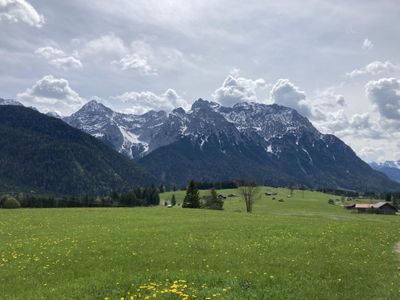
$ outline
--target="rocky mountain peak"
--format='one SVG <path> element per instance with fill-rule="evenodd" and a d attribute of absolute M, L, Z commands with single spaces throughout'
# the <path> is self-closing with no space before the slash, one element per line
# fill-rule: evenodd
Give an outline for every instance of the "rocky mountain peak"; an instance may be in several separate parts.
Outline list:
<path fill-rule="evenodd" d="M 201 98 L 200 98 L 194 102 L 191 107 L 191 111 L 197 111 L 201 109 L 206 110 L 212 110 L 220 106 L 218 103 L 210 101 L 205 100 Z"/>
<path fill-rule="evenodd" d="M 101 103 L 95 100 L 91 100 L 84 105 L 82 107 L 78 112 L 82 112 L 89 113 L 89 112 L 94 113 L 108 113 L 112 112 L 112 110 Z"/>

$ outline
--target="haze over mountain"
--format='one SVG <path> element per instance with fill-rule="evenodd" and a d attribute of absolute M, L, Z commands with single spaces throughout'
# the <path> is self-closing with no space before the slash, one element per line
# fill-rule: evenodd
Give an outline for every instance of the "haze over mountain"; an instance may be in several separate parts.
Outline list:
<path fill-rule="evenodd" d="M 375 171 L 358 157 L 352 149 L 335 136 L 321 134 L 308 120 L 293 109 L 278 105 L 268 105 L 256 103 L 239 103 L 231 107 L 224 107 L 217 103 L 198 99 L 188 111 L 178 107 L 169 114 L 162 111 L 157 112 L 153 111 L 140 115 L 132 115 L 117 113 L 93 100 L 82 107 L 79 111 L 64 119 L 68 123 L 97 137 L 125 155 L 138 159 L 139 163 L 166 183 L 182 185 L 189 179 L 216 181 L 242 178 L 253 179 L 265 184 L 282 185 L 302 185 L 312 187 L 325 187 L 362 190 L 375 190 L 398 189 L 400 186 L 391 181 L 384 175 Z"/>
<path fill-rule="evenodd" d="M 381 172 L 385 174 L 391 179 L 397 182 L 400 182 L 400 160 L 398 161 L 386 161 L 381 163 L 375 162 L 373 162 L 370 164 L 372 168 Z"/>
<path fill-rule="evenodd" d="M 149 184 L 155 181 L 154 177 L 144 171 L 131 160 L 113 150 L 95 138 L 66 124 L 61 120 L 47 116 L 29 108 L 20 106 L 0 105 L 0 191 L 11 192 L 24 192 L 47 193 L 62 195 L 103 194 L 113 191 L 124 191 L 140 185 Z"/>

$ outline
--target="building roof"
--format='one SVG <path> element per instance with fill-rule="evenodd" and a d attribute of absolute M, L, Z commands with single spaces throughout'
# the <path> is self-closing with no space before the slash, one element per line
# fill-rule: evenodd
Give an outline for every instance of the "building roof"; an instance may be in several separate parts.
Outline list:
<path fill-rule="evenodd" d="M 389 206 L 397 211 L 397 208 L 393 206 L 390 202 L 379 202 L 375 204 L 374 203 L 373 208 L 380 208 L 384 206 Z"/>
<path fill-rule="evenodd" d="M 356 205 L 355 203 L 355 208 L 359 208 L 364 209 L 374 208 L 374 205 L 372 204 L 365 204 L 357 203 Z"/>

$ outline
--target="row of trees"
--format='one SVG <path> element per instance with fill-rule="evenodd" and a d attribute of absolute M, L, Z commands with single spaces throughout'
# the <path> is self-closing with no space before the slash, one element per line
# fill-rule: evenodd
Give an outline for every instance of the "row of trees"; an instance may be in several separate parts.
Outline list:
<path fill-rule="evenodd" d="M 224 202 L 224 198 L 222 195 L 218 195 L 215 188 L 211 188 L 210 194 L 200 198 L 199 191 L 197 186 L 195 182 L 191 180 L 187 188 L 185 197 L 182 206 L 184 208 L 203 208 L 220 210 L 223 209 Z M 259 186 L 254 182 L 238 181 L 234 183 L 238 188 L 243 197 L 245 204 L 247 213 L 251 213 L 253 209 L 253 205 L 259 193 Z"/>
<path fill-rule="evenodd" d="M 212 188 L 210 194 L 200 198 L 199 190 L 194 180 L 191 180 L 187 188 L 185 197 L 182 206 L 184 208 L 201 208 L 219 210 L 223 209 L 224 202 L 223 198 L 219 196 L 214 188 Z M 174 198 L 170 201 L 174 200 Z"/>
<path fill-rule="evenodd" d="M 159 205 L 160 200 L 159 193 L 159 189 L 153 186 L 148 188 L 141 187 L 125 193 L 117 193 L 113 192 L 106 196 L 93 196 L 89 195 L 56 197 L 52 196 L 44 196 L 25 194 L 21 193 L 16 195 L 6 195 L 0 198 L 0 208 L 16 208 L 20 207 L 29 208 L 45 208 L 68 207 L 125 207 L 148 206 L 152 206 Z"/>

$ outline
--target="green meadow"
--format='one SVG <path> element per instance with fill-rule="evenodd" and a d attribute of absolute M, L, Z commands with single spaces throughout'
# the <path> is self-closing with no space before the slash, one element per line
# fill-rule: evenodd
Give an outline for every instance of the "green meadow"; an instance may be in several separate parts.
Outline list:
<path fill-rule="evenodd" d="M 256 200 L 253 214 L 246 214 L 244 204 L 237 190 L 218 191 L 225 195 L 236 194 L 226 199 L 223 212 L 200 209 L 165 208 L 162 203 L 171 199 L 173 192 L 161 193 L 161 207 L 137 208 L 22 209 L 12 210 L 0 210 L 0 299 L 198 299 L 400 299 L 400 255 L 395 250 L 400 240 L 400 217 L 351 213 L 340 206 L 327 204 L 329 198 L 338 199 L 339 197 L 308 191 L 296 191 L 290 199 L 287 190 L 264 188 Z M 275 200 L 265 194 L 266 190 L 279 192 Z M 185 192 L 175 192 L 177 202 L 181 203 Z"/>

